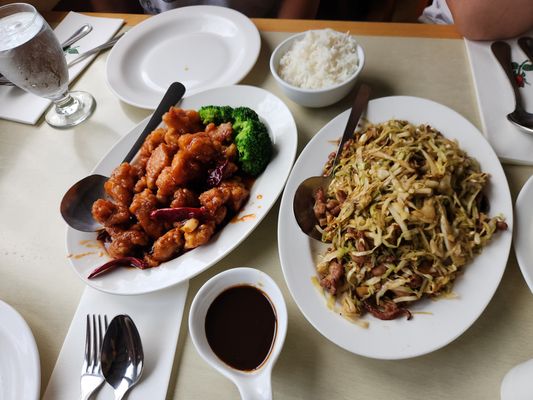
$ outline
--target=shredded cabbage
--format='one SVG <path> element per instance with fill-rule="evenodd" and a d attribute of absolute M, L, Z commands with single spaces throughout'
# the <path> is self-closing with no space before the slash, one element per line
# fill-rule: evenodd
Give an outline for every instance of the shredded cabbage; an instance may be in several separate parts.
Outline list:
<path fill-rule="evenodd" d="M 381 124 L 369 124 L 348 142 L 334 171 L 334 177 L 325 194 L 326 210 L 325 215 L 318 215 L 323 242 L 332 243 L 316 268 L 322 286 L 335 296 L 345 315 L 359 317 L 367 311 L 381 318 L 381 311 L 399 307 L 403 309 L 424 297 L 433 297 L 450 293 L 454 281 L 465 265 L 488 243 L 495 231 L 507 228 L 502 215 L 491 218 L 487 214 L 487 200 L 483 193 L 490 177 L 481 170 L 477 161 L 466 154 L 459 146 L 428 125 L 415 126 L 405 121 L 391 120 Z M 329 279 L 333 262 L 342 264 L 342 277 L 333 285 Z M 327 175 L 331 169 L 331 159 L 324 168 Z"/>

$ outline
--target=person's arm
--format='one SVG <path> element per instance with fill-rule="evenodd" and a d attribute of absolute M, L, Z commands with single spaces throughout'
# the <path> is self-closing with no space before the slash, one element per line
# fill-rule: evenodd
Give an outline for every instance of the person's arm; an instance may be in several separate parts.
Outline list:
<path fill-rule="evenodd" d="M 314 19 L 317 14 L 319 4 L 319 0 L 283 0 L 279 9 L 277 17 L 279 18 L 296 19 Z"/>
<path fill-rule="evenodd" d="M 447 0 L 447 4 L 452 14 L 456 26 L 458 30 L 464 37 L 474 40 L 488 40 L 505 39 L 517 36 L 524 33 L 533 28 L 533 0 Z"/>

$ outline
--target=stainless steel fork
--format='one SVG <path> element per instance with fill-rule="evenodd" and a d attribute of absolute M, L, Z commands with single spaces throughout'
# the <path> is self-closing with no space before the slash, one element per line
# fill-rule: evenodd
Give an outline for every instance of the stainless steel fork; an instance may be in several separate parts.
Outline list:
<path fill-rule="evenodd" d="M 100 353 L 103 340 L 103 336 L 108 325 L 107 316 L 103 316 L 104 323 L 102 325 L 102 319 L 100 315 L 87 315 L 86 324 L 86 335 L 84 361 L 82 367 L 80 383 L 81 389 L 81 400 L 88 400 L 97 388 L 101 386 L 104 381 L 104 377 L 101 370 Z"/>

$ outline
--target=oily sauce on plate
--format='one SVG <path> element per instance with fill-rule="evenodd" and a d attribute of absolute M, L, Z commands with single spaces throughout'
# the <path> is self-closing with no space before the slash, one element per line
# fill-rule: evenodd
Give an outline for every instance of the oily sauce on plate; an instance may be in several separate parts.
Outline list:
<path fill-rule="evenodd" d="M 207 340 L 214 353 L 226 364 L 236 369 L 244 371 L 252 371 L 260 367 L 269 355 L 277 332 L 277 321 L 274 307 L 267 295 L 261 290 L 253 286 L 244 284 L 228 288 L 218 295 L 208 309 L 205 322 L 205 329 Z"/>

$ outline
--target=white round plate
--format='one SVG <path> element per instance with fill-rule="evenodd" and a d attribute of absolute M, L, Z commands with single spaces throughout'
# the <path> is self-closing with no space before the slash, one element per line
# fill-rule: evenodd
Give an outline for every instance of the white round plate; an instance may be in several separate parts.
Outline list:
<path fill-rule="evenodd" d="M 533 176 L 531 176 L 522 188 L 516 200 L 515 209 L 517 223 L 514 238 L 514 248 L 517 260 L 523 276 L 531 292 L 533 292 L 533 212 L 532 208 L 533 200 Z"/>
<path fill-rule="evenodd" d="M 292 296 L 302 312 L 311 324 L 328 339 L 350 352 L 377 359 L 401 359 L 422 355 L 440 348 L 458 337 L 478 318 L 489 302 L 498 286 L 505 268 L 511 244 L 513 215 L 511 198 L 505 175 L 496 155 L 482 134 L 462 116 L 447 107 L 425 99 L 403 96 L 393 96 L 370 101 L 366 115 L 368 120 L 375 123 L 384 122 L 392 118 L 407 120 L 415 124 L 428 123 L 450 139 L 456 139 L 464 150 L 480 162 L 482 170 L 489 173 L 491 178 L 487 192 L 492 214 L 502 213 L 510 229 L 495 235 L 491 243 L 465 269 L 465 273 L 456 280 L 454 287 L 455 299 L 423 300 L 409 308 L 415 313 L 412 320 L 400 319 L 385 322 L 368 315 L 363 318 L 370 323 L 367 329 L 347 320 L 327 307 L 325 298 L 313 284 L 311 279 L 315 274 L 315 261 L 324 248 L 318 241 L 311 239 L 300 231 L 293 214 L 293 199 L 296 188 L 306 177 L 319 175 L 329 153 L 335 149 L 335 142 L 341 136 L 348 118 L 349 110 L 339 115 L 320 130 L 304 149 L 294 166 L 283 194 L 279 216 L 278 235 L 280 259 L 284 275 Z"/>
<path fill-rule="evenodd" d="M 0 399 L 39 399 L 40 391 L 40 361 L 38 351 L 35 340 L 29 327 L 23 318 L 11 306 L 0 300 Z"/>
<path fill-rule="evenodd" d="M 530 359 L 515 366 L 508 371 L 502 380 L 500 388 L 500 400 L 530 400 L 533 392 L 533 382 L 531 378 L 533 374 L 533 359 Z"/>
<path fill-rule="evenodd" d="M 237 222 L 230 222 L 206 244 L 186 253 L 155 268 L 143 270 L 131 268 L 119 268 L 90 280 L 86 278 L 92 270 L 109 260 L 108 256 L 104 254 L 96 239 L 96 233 L 85 233 L 67 227 L 67 249 L 71 264 L 84 282 L 95 289 L 114 294 L 132 295 L 156 291 L 190 279 L 208 268 L 230 252 L 252 232 L 266 215 L 281 193 L 295 158 L 297 143 L 297 132 L 295 122 L 290 111 L 282 101 L 268 91 L 252 86 L 237 85 L 208 90 L 183 99 L 177 106 L 186 109 L 197 109 L 204 105 L 248 106 L 256 111 L 267 126 L 274 145 L 274 155 L 266 169 L 255 181 L 251 189 L 249 200 L 236 218 Z M 147 119 L 142 122 L 117 143 L 92 172 L 108 176 L 121 162 L 146 124 Z"/>
<path fill-rule="evenodd" d="M 116 96 L 128 104 L 147 109 L 155 109 L 169 85 L 176 80 L 183 83 L 187 89 L 187 96 L 208 89 L 238 83 L 253 67 L 259 55 L 261 43 L 258 30 L 247 16 L 230 8 L 215 6 L 191 6 L 178 8 L 154 16 L 133 27 L 113 48 L 108 56 L 106 68 L 106 79 L 109 86 Z"/>

